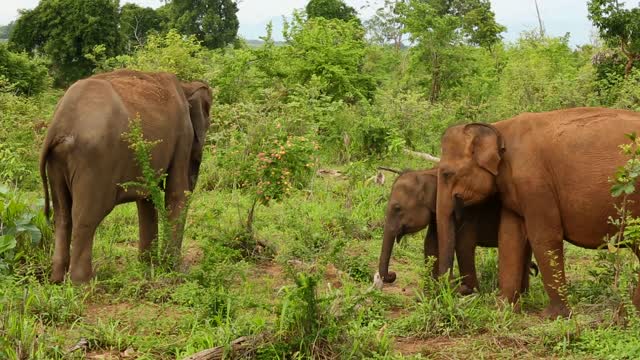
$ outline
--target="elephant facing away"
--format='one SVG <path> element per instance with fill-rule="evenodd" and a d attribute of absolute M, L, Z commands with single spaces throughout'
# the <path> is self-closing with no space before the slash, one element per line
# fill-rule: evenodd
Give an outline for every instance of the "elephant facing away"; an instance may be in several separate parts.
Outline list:
<path fill-rule="evenodd" d="M 147 195 L 134 187 L 123 188 L 122 184 L 139 180 L 141 172 L 132 151 L 122 136 L 129 128 L 130 120 L 139 117 L 145 139 L 158 142 L 152 150 L 152 168 L 167 175 L 164 187 L 166 207 L 171 221 L 177 221 L 185 205 L 186 193 L 194 189 L 198 176 L 206 133 L 210 123 L 209 115 L 212 99 L 210 87 L 202 82 L 183 83 L 170 73 L 148 73 L 126 70 L 97 75 L 75 82 L 59 101 L 42 147 L 40 158 L 40 169 L 45 195 L 45 214 L 49 216 L 49 186 L 54 210 L 55 240 L 51 281 L 60 283 L 68 270 L 73 283 L 87 282 L 93 276 L 92 261 L 93 238 L 97 227 L 116 205 L 136 201 L 139 220 L 139 248 L 142 258 L 147 257 L 150 246 L 158 231 L 157 213 Z M 179 249 L 181 243 L 182 225 L 173 226 L 172 242 Z"/>
<path fill-rule="evenodd" d="M 609 179 L 628 159 L 620 153 L 619 145 L 627 142 L 625 134 L 640 131 L 640 113 L 629 111 L 599 108 L 576 108 L 549 112 L 521 114 L 513 118 L 491 124 L 476 123 L 451 127 L 445 133 L 442 139 L 442 152 L 438 176 L 437 215 L 439 244 L 439 273 L 443 274 L 451 268 L 457 240 L 454 232 L 456 204 L 473 205 L 497 194 L 502 204 L 499 234 L 499 283 L 502 297 L 518 306 L 522 269 L 520 265 L 528 255 L 528 246 L 532 249 L 541 272 L 545 289 L 551 300 L 543 315 L 552 318 L 570 315 L 564 266 L 563 239 L 580 247 L 595 249 L 605 246 L 604 237 L 615 234 L 617 229 L 608 223 L 608 217 L 616 217 L 615 200 L 611 195 Z M 640 214 L 640 193 L 629 197 L 633 202 L 627 209 L 634 214 Z M 633 303 L 640 310 L 640 285 L 633 296 Z M 640 251 L 635 244 L 633 251 L 640 257 Z"/>
<path fill-rule="evenodd" d="M 436 213 L 437 185 L 437 167 L 433 169 L 401 172 L 393 184 L 386 211 L 384 228 L 384 232 L 378 272 L 383 282 L 390 283 L 396 281 L 396 273 L 389 270 L 389 263 L 394 243 L 400 241 L 403 236 L 421 231 L 428 226 L 427 234 L 424 240 L 424 252 L 425 262 L 429 256 L 436 258 L 432 274 L 437 277 L 438 271 L 438 245 Z M 458 208 L 457 219 L 456 255 L 460 272 L 462 278 L 459 290 L 461 294 L 466 295 L 479 288 L 475 265 L 475 246 L 490 247 L 498 247 L 498 233 L 501 205 L 496 196 L 480 204 L 465 208 Z M 525 271 L 522 277 L 520 291 L 526 291 L 529 285 L 529 272 Z M 527 270 L 530 266 L 537 270 L 531 262 L 529 257 L 526 262 L 522 264 Z"/>

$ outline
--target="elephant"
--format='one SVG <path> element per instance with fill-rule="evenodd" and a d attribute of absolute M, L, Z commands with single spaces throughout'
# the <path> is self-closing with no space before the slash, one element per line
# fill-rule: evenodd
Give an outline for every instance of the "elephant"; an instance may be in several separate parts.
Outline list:
<path fill-rule="evenodd" d="M 439 253 L 439 274 L 445 274 L 451 269 L 457 240 L 455 236 L 455 207 L 479 204 L 492 196 L 498 196 L 502 204 L 498 239 L 499 279 L 500 297 L 509 302 L 519 311 L 520 281 L 525 260 L 533 250 L 550 302 L 542 314 L 548 318 L 570 316 L 564 267 L 563 240 L 587 249 L 601 249 L 607 235 L 614 235 L 618 230 L 606 220 L 617 215 L 610 189 L 609 179 L 626 161 L 618 146 L 628 141 L 624 134 L 640 131 L 640 113 L 622 110 L 585 107 L 537 113 L 526 113 L 492 124 L 474 123 L 447 128 L 442 138 L 442 153 L 438 171 L 437 218 Z M 633 214 L 640 214 L 640 195 L 634 193 L 630 198 L 633 202 L 628 208 Z M 633 295 L 633 304 L 640 309 L 640 286 Z M 640 259 L 640 252 L 636 246 L 635 253 Z"/>
<path fill-rule="evenodd" d="M 389 262 L 395 241 L 400 242 L 403 236 L 418 232 L 428 226 L 427 234 L 424 240 L 424 251 L 425 263 L 430 256 L 436 259 L 432 274 L 435 278 L 438 273 L 438 242 L 436 222 L 437 167 L 428 170 L 410 171 L 401 172 L 393 183 L 386 210 L 382 248 L 379 263 L 378 274 L 384 283 L 393 283 L 396 279 L 396 273 L 389 270 Z M 479 289 L 475 266 L 475 246 L 490 247 L 498 247 L 498 230 L 501 205 L 497 197 L 493 198 L 479 205 L 465 208 L 458 208 L 457 218 L 458 228 L 456 243 L 456 253 L 461 278 L 459 292 L 464 295 L 470 294 L 475 290 Z M 529 285 L 529 272 L 522 275 L 521 291 L 526 291 Z M 530 264 L 533 270 L 537 270 L 534 264 Z"/>
<path fill-rule="evenodd" d="M 183 224 L 179 220 L 186 203 L 186 195 L 196 187 L 206 133 L 210 124 L 209 114 L 212 101 L 211 89 L 203 82 L 180 82 L 174 74 L 119 70 L 97 75 L 75 82 L 59 100 L 41 150 L 39 168 L 45 195 L 45 215 L 50 218 L 49 186 L 54 212 L 55 241 L 50 280 L 55 283 L 62 282 L 68 270 L 72 283 L 88 282 L 93 276 L 92 261 L 93 238 L 97 227 L 116 205 L 136 201 L 139 224 L 139 251 L 142 259 L 148 259 L 150 247 L 158 232 L 158 214 L 147 192 L 136 186 L 122 185 L 140 180 L 142 173 L 123 134 L 128 132 L 131 119 L 139 118 L 144 138 L 156 142 L 151 153 L 151 166 L 159 174 L 167 174 L 162 185 L 165 195 L 165 205 L 172 225 L 171 243 L 179 250 L 181 245 Z"/>

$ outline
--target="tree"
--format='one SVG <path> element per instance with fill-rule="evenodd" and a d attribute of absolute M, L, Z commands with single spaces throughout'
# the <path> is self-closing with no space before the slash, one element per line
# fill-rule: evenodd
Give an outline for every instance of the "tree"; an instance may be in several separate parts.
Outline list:
<path fill-rule="evenodd" d="M 360 20 L 358 19 L 356 10 L 352 7 L 345 4 L 343 0 L 310 0 L 305 10 L 309 19 L 317 17 L 322 17 L 326 19 L 337 19 L 347 21 L 355 20 L 360 24 Z"/>
<path fill-rule="evenodd" d="M 501 40 L 500 33 L 506 29 L 495 21 L 495 15 L 491 9 L 489 0 L 410 0 L 406 3 L 398 3 L 398 10 L 402 15 L 402 21 L 405 27 L 405 32 L 409 32 L 411 41 L 417 43 L 413 50 L 415 60 L 428 66 L 431 73 L 430 100 L 434 103 L 439 97 L 442 90 L 442 78 L 456 76 L 446 68 L 455 62 L 455 57 L 462 55 L 455 50 L 465 45 L 470 46 L 479 46 L 489 49 Z"/>
<path fill-rule="evenodd" d="M 236 0 L 174 0 L 171 4 L 172 24 L 179 32 L 185 35 L 195 35 L 207 48 L 221 48 L 233 42 L 237 39 L 237 34 L 239 26 L 239 21 L 237 17 L 238 8 Z"/>
<path fill-rule="evenodd" d="M 85 57 L 97 45 L 105 45 L 107 56 L 114 56 L 120 53 L 122 48 L 122 36 L 118 28 L 119 21 L 119 0 L 41 0 L 37 8 L 22 11 L 9 40 L 12 47 L 32 53 L 43 53 L 50 57 L 52 64 L 52 71 L 59 85 L 67 84 L 83 77 L 90 75 L 94 64 Z"/>
<path fill-rule="evenodd" d="M 640 8 L 627 9 L 623 8 L 624 3 L 613 0 L 591 0 L 588 4 L 589 18 L 598 29 L 601 37 L 609 45 L 613 47 L 619 47 L 622 52 L 627 58 L 627 62 L 625 68 L 625 77 L 628 77 L 636 60 L 640 60 Z"/>
<path fill-rule="evenodd" d="M 15 25 L 15 21 L 13 21 L 6 25 L 0 26 L 0 39 L 8 39 L 10 34 L 12 30 Z"/>
<path fill-rule="evenodd" d="M 141 46 L 144 45 L 147 35 L 153 32 L 160 33 L 167 29 L 169 20 L 164 12 L 155 10 L 149 7 L 141 7 L 135 4 L 129 3 L 122 6 L 120 13 L 120 28 L 130 47 L 132 44 Z"/>
<path fill-rule="evenodd" d="M 406 3 L 407 0 L 385 0 L 383 7 L 378 8 L 374 16 L 365 23 L 371 41 L 383 45 L 392 42 L 397 51 L 402 46 L 403 30 L 404 26 L 402 22 L 398 10 L 399 3 Z"/>

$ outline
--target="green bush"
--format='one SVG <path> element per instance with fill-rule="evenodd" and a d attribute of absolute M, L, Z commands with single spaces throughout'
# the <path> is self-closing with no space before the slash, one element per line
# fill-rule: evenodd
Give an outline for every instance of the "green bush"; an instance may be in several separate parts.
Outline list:
<path fill-rule="evenodd" d="M 31 58 L 25 53 L 15 53 L 10 51 L 5 43 L 0 43 L 0 92 L 12 92 L 18 94 L 31 95 L 38 94 L 50 86 L 51 82 L 47 69 L 47 64 L 43 58 L 37 57 Z"/>
<path fill-rule="evenodd" d="M 13 272 L 16 265 L 31 258 L 36 249 L 41 248 L 44 242 L 48 243 L 51 233 L 41 211 L 41 206 L 35 206 L 31 205 L 19 194 L 0 184 L 0 274 Z"/>

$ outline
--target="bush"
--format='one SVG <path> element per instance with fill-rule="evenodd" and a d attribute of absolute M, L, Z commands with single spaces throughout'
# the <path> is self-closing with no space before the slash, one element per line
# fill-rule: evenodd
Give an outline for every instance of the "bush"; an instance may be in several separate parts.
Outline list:
<path fill-rule="evenodd" d="M 13 272 L 15 266 L 19 263 L 23 263 L 33 255 L 35 249 L 39 248 L 43 244 L 43 240 L 50 239 L 51 232 L 47 225 L 41 210 L 41 206 L 32 206 L 19 194 L 0 184 L 0 274 L 4 274 Z"/>
<path fill-rule="evenodd" d="M 9 51 L 6 44 L 0 43 L 0 91 L 5 92 L 13 92 L 17 94 L 31 95 L 38 94 L 50 86 L 51 80 L 47 71 L 47 65 L 43 58 L 36 57 L 31 59 L 26 53 L 16 53 Z"/>

